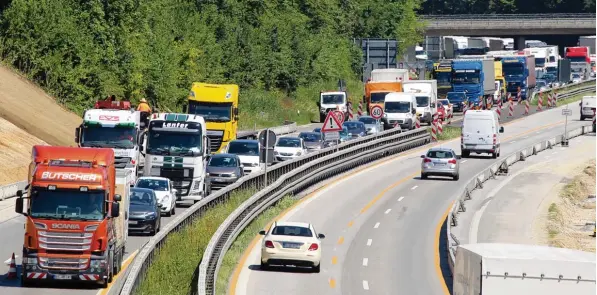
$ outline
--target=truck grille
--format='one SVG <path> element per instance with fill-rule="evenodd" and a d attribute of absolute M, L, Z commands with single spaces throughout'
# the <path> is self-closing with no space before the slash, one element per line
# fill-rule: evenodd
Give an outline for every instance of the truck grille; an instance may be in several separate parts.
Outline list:
<path fill-rule="evenodd" d="M 40 248 L 48 250 L 75 251 L 85 251 L 90 249 L 92 240 L 92 233 L 82 233 L 64 232 L 60 232 L 38 231 L 38 240 Z"/>
<path fill-rule="evenodd" d="M 131 159 L 130 157 L 115 157 L 115 168 L 118 169 L 122 169 L 126 168 L 126 165 L 130 163 Z"/>
<path fill-rule="evenodd" d="M 53 258 L 39 257 L 39 265 L 43 268 L 51 269 L 72 270 L 81 270 L 86 269 L 90 259 L 84 258 L 80 259 L 74 258 Z"/>
<path fill-rule="evenodd" d="M 220 148 L 222 143 L 223 137 L 223 135 L 207 135 L 210 141 L 210 151 L 213 153 L 217 152 Z"/>
<path fill-rule="evenodd" d="M 192 183 L 192 180 L 194 172 L 194 168 L 166 168 L 162 167 L 160 171 L 160 176 L 169 178 L 172 182 L 173 187 L 178 191 L 177 196 L 185 196 L 189 194 Z M 184 178 L 184 170 L 188 170 L 188 176 Z"/>

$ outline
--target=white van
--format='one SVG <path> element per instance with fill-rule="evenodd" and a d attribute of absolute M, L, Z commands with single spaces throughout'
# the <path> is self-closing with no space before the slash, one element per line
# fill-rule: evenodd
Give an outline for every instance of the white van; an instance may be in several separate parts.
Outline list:
<path fill-rule="evenodd" d="M 592 118 L 596 109 L 596 104 L 597 106 L 596 100 L 596 96 L 583 96 L 583 97 L 580 104 L 581 107 L 580 112 L 580 119 L 581 121 L 585 119 L 586 118 Z"/>
<path fill-rule="evenodd" d="M 491 110 L 469 110 L 464 114 L 461 139 L 461 153 L 463 158 L 469 157 L 471 152 L 479 154 L 482 153 L 488 153 L 492 155 L 492 158 L 496 158 L 500 156 L 501 148 L 499 134 L 504 132 L 504 128 L 500 126 L 497 113 Z"/>
<path fill-rule="evenodd" d="M 384 126 L 388 129 L 393 128 L 397 123 L 401 129 L 410 130 L 415 129 L 415 120 L 417 103 L 415 94 L 400 92 L 388 93 L 385 97 L 384 112 L 385 123 L 386 121 L 389 126 Z"/>

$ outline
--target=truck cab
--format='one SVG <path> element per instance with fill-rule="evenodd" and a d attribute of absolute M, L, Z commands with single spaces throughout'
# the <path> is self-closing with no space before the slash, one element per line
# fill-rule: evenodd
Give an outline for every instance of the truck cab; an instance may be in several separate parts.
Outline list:
<path fill-rule="evenodd" d="M 467 100 L 472 103 L 480 104 L 481 98 L 484 94 L 484 86 L 483 88 L 484 76 L 483 65 L 480 60 L 458 59 L 452 61 L 452 92 L 465 92 L 467 96 Z"/>
<path fill-rule="evenodd" d="M 421 123 L 427 123 L 430 127 L 433 121 L 433 117 L 437 112 L 437 80 L 414 80 L 404 82 L 403 89 L 404 87 L 404 92 L 413 93 L 416 99 L 416 107 L 417 113 L 420 117 Z"/>
<path fill-rule="evenodd" d="M 520 87 L 521 92 L 521 99 L 525 100 L 530 97 L 531 91 L 535 88 L 536 82 L 534 59 L 533 55 L 518 55 L 516 56 L 506 56 L 501 59 L 502 62 L 504 75 L 507 83 L 507 92 L 511 94 L 513 98 L 516 98 Z"/>
<path fill-rule="evenodd" d="M 144 170 L 144 176 L 156 176 L 170 178 L 176 193 L 177 201 L 191 200 L 196 203 L 205 196 L 205 167 L 210 154 L 209 141 L 207 136 L 206 123 L 202 116 L 178 113 L 160 113 L 151 115 L 147 137 L 146 160 Z"/>
<path fill-rule="evenodd" d="M 202 116 L 205 121 L 207 132 L 207 137 L 210 139 L 211 147 L 210 153 L 219 153 L 225 145 L 231 141 L 237 138 L 239 115 L 238 105 L 239 99 L 239 86 L 234 84 L 215 84 L 199 83 L 197 82 L 192 84 L 192 88 L 189 94 L 188 101 L 188 110 L 185 110 L 188 114 Z"/>
<path fill-rule="evenodd" d="M 451 82 L 451 60 L 441 60 L 437 65 L 434 70 L 432 74 L 433 79 L 437 80 L 437 91 L 439 97 L 445 97 L 452 87 Z"/>
<path fill-rule="evenodd" d="M 340 110 L 344 115 L 344 121 L 348 121 L 348 106 L 347 108 L 348 100 L 348 96 L 346 91 L 320 91 L 320 98 L 317 104 L 320 110 L 320 122 L 324 121 L 329 111 Z"/>
<path fill-rule="evenodd" d="M 75 141 L 79 147 L 86 148 L 111 148 L 114 152 L 116 169 L 123 169 L 130 170 L 132 175 L 136 176 L 142 172 L 143 164 L 143 135 L 141 128 L 140 112 L 133 109 L 128 101 L 97 101 L 96 108 L 86 110 L 83 115 L 83 121 L 80 126 L 76 128 L 75 137 Z"/>
<path fill-rule="evenodd" d="M 404 130 L 411 130 L 415 128 L 415 120 L 417 113 L 417 101 L 414 93 L 396 92 L 394 93 L 390 93 L 385 97 L 384 114 L 385 121 L 387 125 L 383 129 L 388 129 L 392 128 L 396 125 L 398 125 Z"/>
<path fill-rule="evenodd" d="M 128 202 L 127 195 L 117 194 L 118 191 L 127 192 L 129 179 L 120 182 L 121 190 L 117 189 L 116 174 L 113 150 L 104 148 L 84 148 L 45 146 L 34 146 L 32 150 L 32 161 L 29 167 L 29 185 L 26 194 L 18 190 L 14 211 L 25 216 L 25 231 L 23 247 L 21 285 L 26 286 L 33 282 L 48 281 L 78 281 L 98 283 L 105 289 L 120 269 L 125 253 Z M 130 176 L 130 171 L 122 170 Z"/>

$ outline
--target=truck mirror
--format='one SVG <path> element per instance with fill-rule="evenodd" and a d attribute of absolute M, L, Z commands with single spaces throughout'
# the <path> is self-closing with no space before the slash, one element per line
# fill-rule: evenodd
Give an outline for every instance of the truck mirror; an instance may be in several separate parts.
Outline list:
<path fill-rule="evenodd" d="M 318 101 L 317 100 L 316 104 L 319 108 L 321 105 L 322 104 Z"/>
<path fill-rule="evenodd" d="M 21 190 L 17 190 L 16 195 L 17 197 L 21 198 L 23 195 L 23 191 Z"/>
<path fill-rule="evenodd" d="M 75 130 L 75 143 L 79 143 L 79 140 L 81 128 L 79 127 L 78 126 Z"/>
<path fill-rule="evenodd" d="M 117 194 L 115 194 L 114 197 L 114 201 L 116 202 L 120 202 L 122 200 L 121 195 Z"/>
<path fill-rule="evenodd" d="M 238 116 L 239 115 L 239 111 L 237 107 L 235 107 L 233 112 L 234 116 Z"/>
<path fill-rule="evenodd" d="M 187 113 L 188 106 L 187 105 L 183 105 L 182 110 L 183 113 Z"/>
<path fill-rule="evenodd" d="M 139 151 L 142 152 L 144 151 L 144 146 L 143 145 L 139 145 Z"/>
<path fill-rule="evenodd" d="M 114 218 L 119 217 L 120 210 L 119 209 L 120 204 L 118 203 L 112 203 L 112 208 L 110 214 L 110 216 Z"/>
<path fill-rule="evenodd" d="M 235 115 L 234 118 L 235 121 L 238 121 L 239 120 L 239 116 Z"/>
<path fill-rule="evenodd" d="M 504 133 L 504 128 L 502 125 L 499 130 L 499 133 Z"/>
<path fill-rule="evenodd" d="M 16 199 L 15 204 L 15 212 L 19 214 L 22 214 L 23 212 L 23 198 L 20 197 Z"/>

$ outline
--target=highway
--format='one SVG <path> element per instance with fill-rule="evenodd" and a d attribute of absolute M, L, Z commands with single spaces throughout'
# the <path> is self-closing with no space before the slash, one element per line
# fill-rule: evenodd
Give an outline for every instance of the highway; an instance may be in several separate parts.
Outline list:
<path fill-rule="evenodd" d="M 100 289 L 96 285 L 82 284 L 50 284 L 42 285 L 37 288 L 20 288 L 20 280 L 9 280 L 5 278 L 10 266 L 3 261 L 9 260 L 13 252 L 17 256 L 16 263 L 20 274 L 21 256 L 24 232 L 24 217 L 14 213 L 14 198 L 3 201 L 3 203 L 11 203 L 7 206 L 3 206 L 2 217 L 0 220 L 0 233 L 4 237 L 12 237 L 9 239 L 3 239 L 0 245 L 0 294 L 5 295 L 40 294 L 71 294 L 108 294 Z M 127 241 L 124 265 L 128 266 L 132 261 L 138 250 L 149 240 L 150 236 L 129 236 Z M 286 136 L 297 136 L 299 132 L 307 131 L 311 131 L 315 128 L 320 127 L 321 123 L 314 123 L 306 125 L 298 126 L 296 133 L 285 135 Z M 177 207 L 177 215 L 182 213 L 189 208 L 187 203 Z M 176 216 L 170 217 L 162 217 L 162 228 Z M 7 213 L 7 217 L 3 216 Z"/>
<path fill-rule="evenodd" d="M 326 235 L 322 247 L 323 251 L 321 273 L 317 274 L 307 271 L 286 270 L 264 271 L 259 270 L 260 242 L 250 248 L 240 262 L 242 266 L 240 273 L 236 273 L 230 286 L 236 294 L 450 294 L 443 280 L 440 264 L 439 237 L 442 224 L 456 195 L 470 178 L 496 160 L 483 155 L 461 160 L 460 181 L 438 179 L 420 180 L 420 157 L 430 146 L 423 148 L 407 152 L 394 158 L 382 160 L 365 168 L 349 172 L 303 198 L 297 205 L 278 220 L 302 221 L 311 222 L 317 231 Z M 562 133 L 564 128 L 560 108 L 545 110 L 535 115 L 503 124 L 505 131 L 501 136 L 502 158 L 510 153 L 543 139 Z M 459 138 L 442 144 L 460 153 Z M 578 122 L 574 115 L 568 123 L 569 128 L 590 124 L 590 121 Z M 578 103 L 571 103 L 573 114 L 579 114 Z"/>

